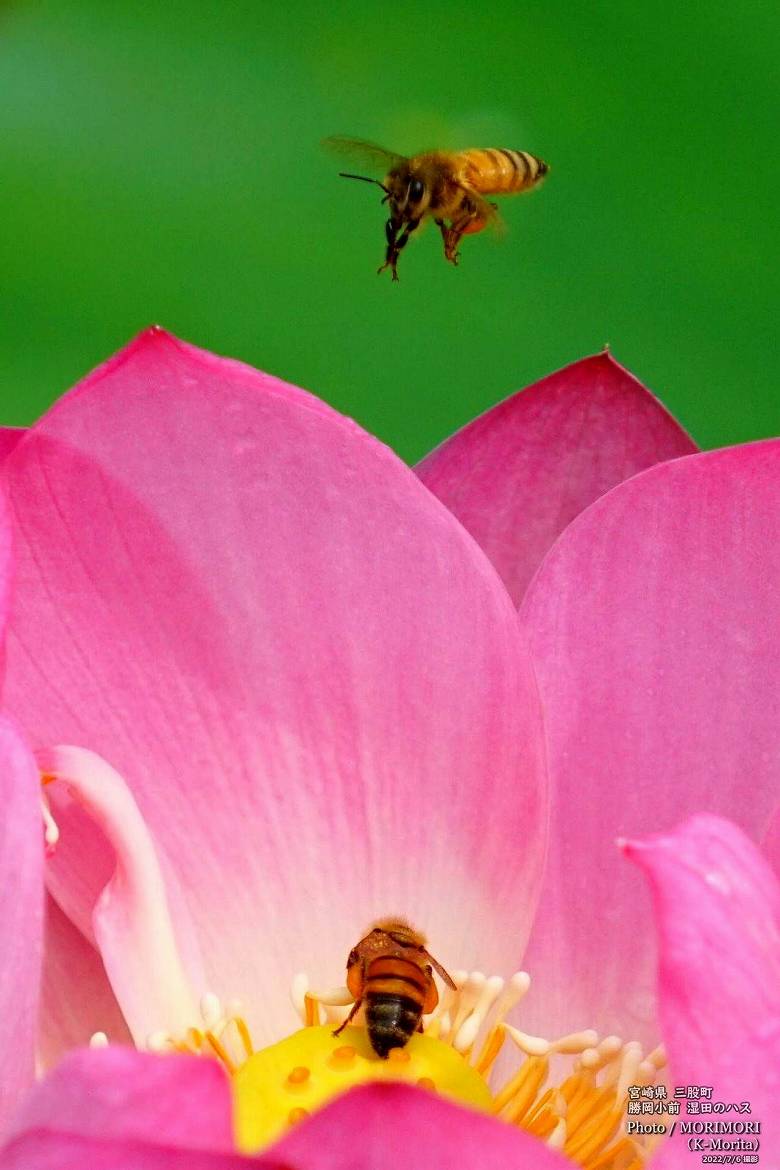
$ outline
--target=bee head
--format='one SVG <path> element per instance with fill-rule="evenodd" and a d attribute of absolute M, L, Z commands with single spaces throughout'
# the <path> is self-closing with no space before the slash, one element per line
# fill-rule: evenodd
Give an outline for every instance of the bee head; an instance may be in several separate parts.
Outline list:
<path fill-rule="evenodd" d="M 425 185 L 422 179 L 416 176 L 411 178 L 408 189 L 407 202 L 408 205 L 417 206 L 422 202 L 425 195 Z"/>
<path fill-rule="evenodd" d="M 430 201 L 430 196 L 426 183 L 422 177 L 407 167 L 403 167 L 387 177 L 386 181 L 389 191 L 389 199 L 393 212 L 398 219 L 418 220 L 425 212 Z"/>

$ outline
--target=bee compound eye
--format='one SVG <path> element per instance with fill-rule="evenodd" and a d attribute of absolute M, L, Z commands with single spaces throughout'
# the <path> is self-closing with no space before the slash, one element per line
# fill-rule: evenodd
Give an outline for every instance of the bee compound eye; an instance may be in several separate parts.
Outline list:
<path fill-rule="evenodd" d="M 419 179 L 413 179 L 410 185 L 409 195 L 411 200 L 418 202 L 422 197 L 424 193 L 424 183 Z"/>

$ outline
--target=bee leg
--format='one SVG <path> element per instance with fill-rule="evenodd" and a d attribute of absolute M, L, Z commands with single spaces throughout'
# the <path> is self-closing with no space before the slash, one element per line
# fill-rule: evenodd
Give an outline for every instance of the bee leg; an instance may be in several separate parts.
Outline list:
<path fill-rule="evenodd" d="M 398 281 L 397 266 L 399 254 L 408 241 L 409 235 L 419 226 L 420 220 L 407 222 L 401 235 L 396 238 L 396 231 L 392 220 L 388 220 L 386 227 L 388 245 L 385 263 L 377 272 L 381 273 L 387 267 L 391 268 L 393 281 Z"/>
<path fill-rule="evenodd" d="M 459 264 L 459 257 L 458 246 L 462 237 L 463 232 L 454 226 L 447 229 L 444 239 L 445 253 L 445 258 L 455 266 Z"/>
<path fill-rule="evenodd" d="M 460 230 L 454 224 L 448 227 L 443 219 L 434 220 L 440 229 L 444 246 L 445 259 L 457 267 L 459 255 L 457 248 L 463 233 L 462 227 Z"/>
<path fill-rule="evenodd" d="M 335 1031 L 331 1034 L 336 1037 L 343 1031 L 353 1018 L 361 1006 L 362 999 L 357 999 L 353 1005 L 348 1015 Z"/>
<path fill-rule="evenodd" d="M 377 274 L 381 274 L 385 269 L 390 268 L 392 273 L 392 278 L 394 282 L 398 282 L 397 268 L 398 254 L 397 250 L 388 248 L 386 255 L 385 263 L 377 269 Z"/>
<path fill-rule="evenodd" d="M 440 227 L 444 244 L 445 259 L 457 266 L 459 258 L 458 246 L 463 235 L 482 230 L 486 222 L 480 215 L 478 207 L 470 198 L 464 197 L 460 206 L 452 217 L 449 227 L 441 220 L 436 221 Z M 492 208 L 496 209 L 497 204 L 490 204 Z"/>
<path fill-rule="evenodd" d="M 386 251 L 385 262 L 377 271 L 379 275 L 390 266 L 394 282 L 398 280 L 397 272 L 396 270 L 399 247 L 397 240 L 398 233 L 402 226 L 402 224 L 391 217 L 386 221 L 385 229 L 387 244 Z"/>

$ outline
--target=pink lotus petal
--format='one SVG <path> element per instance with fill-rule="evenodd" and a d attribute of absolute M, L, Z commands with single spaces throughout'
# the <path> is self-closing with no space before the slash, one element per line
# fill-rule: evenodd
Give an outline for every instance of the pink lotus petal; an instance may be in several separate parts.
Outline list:
<path fill-rule="evenodd" d="M 111 985 L 136 1043 L 143 1043 L 150 1034 L 161 1030 L 183 1034 L 198 1018 L 198 1001 L 204 988 L 193 987 L 181 963 L 158 856 L 146 825 L 133 798 L 120 776 L 95 753 L 79 748 L 61 746 L 38 751 L 38 763 L 42 773 L 52 775 L 95 821 L 115 850 L 116 868 L 97 899 L 92 914 L 93 930 Z"/>
<path fill-rule="evenodd" d="M 234 362 L 223 361 L 151 330 L 65 397 L 5 462 L 18 531 L 20 588 L 9 643 L 8 703 L 23 715 L 38 744 L 68 740 L 96 750 L 128 780 L 153 837 L 178 874 L 208 963 L 209 986 L 223 998 L 240 997 L 260 1043 L 292 1025 L 286 981 L 301 968 L 320 986 L 339 981 L 350 945 L 375 915 L 404 912 L 426 929 L 442 962 L 505 970 L 518 961 L 529 928 L 544 847 L 546 801 L 537 695 L 514 609 L 493 569 L 458 523 L 388 450 L 310 396 Z"/>
<path fill-rule="evenodd" d="M 120 1047 L 72 1053 L 29 1095 L 14 1121 L 13 1136 L 0 1155 L 0 1170 L 248 1170 L 257 1163 L 233 1153 L 232 1105 L 228 1079 L 216 1061 L 178 1055 L 158 1056 Z"/>
<path fill-rule="evenodd" d="M 0 985 L 0 1135 L 19 1098 L 33 1079 L 43 927 L 43 827 L 41 818 L 39 777 L 32 756 L 13 724 L 4 717 L 0 717 L 0 920 L 0 952 L 2 956 L 2 975 Z"/>
<path fill-rule="evenodd" d="M 379 1082 L 355 1088 L 290 1131 L 266 1156 L 276 1158 L 298 1170 L 396 1170 L 406 1162 L 430 1170 L 454 1170 L 461 1167 L 471 1170 L 572 1170 L 573 1164 L 522 1130 L 410 1086 Z"/>
<path fill-rule="evenodd" d="M 696 452 L 695 444 L 648 390 L 606 352 L 575 362 L 514 395 L 465 426 L 423 460 L 416 470 L 427 487 L 437 495 L 468 529 L 495 565 L 518 605 L 543 557 L 566 526 L 585 508 L 617 484 L 657 462 Z"/>
<path fill-rule="evenodd" d="M 46 869 L 46 883 L 62 910 L 94 949 L 98 946 L 93 926 L 95 909 L 116 868 L 117 860 L 115 849 L 84 802 L 77 801 L 64 783 L 47 786 L 47 795 L 61 835 L 56 850 L 48 859 Z M 176 874 L 156 844 L 154 850 L 163 879 L 166 900 L 174 920 L 175 934 L 178 949 L 191 984 L 199 987 L 203 984 L 202 962 Z M 118 784 L 121 790 L 125 783 L 113 772 L 108 789 Z M 139 825 L 139 830 L 148 837 L 145 826 Z M 133 843 L 126 843 L 132 858 Z M 100 795 L 100 788 L 92 797 Z M 145 849 L 150 847 L 148 840 Z"/>
<path fill-rule="evenodd" d="M 546 885 L 526 966 L 538 979 L 528 998 L 524 1027 L 563 1030 L 588 1026 L 657 1041 L 652 1019 L 654 964 L 648 895 L 614 850 L 613 838 L 661 829 L 700 809 L 729 816 L 758 838 L 778 800 L 777 749 L 780 720 L 780 615 L 776 587 L 780 576 L 780 442 L 772 441 L 685 458 L 650 469 L 602 498 L 574 522 L 551 551 L 530 589 L 521 613 L 530 632 L 543 703 L 554 804 Z"/>
<path fill-rule="evenodd" d="M 0 427 L 0 462 L 13 450 L 20 439 L 26 433 L 24 428 L 4 427 Z"/>
<path fill-rule="evenodd" d="M 103 890 L 110 881 L 116 867 L 116 853 L 109 840 L 81 801 L 77 800 L 64 783 L 47 784 L 47 794 L 52 812 L 59 830 L 59 838 L 56 849 L 47 860 L 46 873 L 47 888 L 59 907 L 93 948 L 97 947 L 92 920 L 93 912 Z"/>
<path fill-rule="evenodd" d="M 4 492 L 0 486 L 0 681 L 2 681 L 2 672 L 4 668 L 5 656 L 4 642 L 7 620 L 8 622 L 12 579 L 15 568 L 13 545 L 12 521 L 9 506 Z"/>
<path fill-rule="evenodd" d="M 12 1135 L 43 1129 L 59 1133 L 108 1141 L 138 1141 L 187 1149 L 226 1152 L 233 1150 L 232 1101 L 228 1077 L 217 1061 L 177 1054 L 163 1056 L 119 1046 L 73 1052 L 29 1094 L 13 1122 Z"/>
<path fill-rule="evenodd" d="M 780 877 L 780 805 L 776 810 L 764 837 L 762 843 L 762 850 L 774 867 L 776 874 Z"/>
<path fill-rule="evenodd" d="M 721 1054 L 714 1065 L 701 1070 L 694 1083 L 712 1086 L 712 1101 L 741 1104 L 746 1100 L 750 1106 L 750 1113 L 727 1112 L 718 1116 L 708 1115 L 693 1116 L 681 1114 L 687 1121 L 756 1122 L 761 1124 L 760 1134 L 736 1134 L 714 1135 L 725 1141 L 755 1141 L 757 1136 L 760 1143 L 759 1165 L 771 1168 L 780 1165 L 780 1126 L 777 1122 L 780 1093 L 780 1023 L 759 1024 L 734 1050 Z M 683 1134 L 679 1127 L 650 1164 L 650 1170 L 691 1170 L 695 1154 L 689 1147 L 690 1135 Z M 738 1152 L 737 1146 L 733 1151 L 734 1157 Z M 710 1136 L 704 1140 L 712 1141 L 714 1137 Z"/>
<path fill-rule="evenodd" d="M 50 1069 L 68 1050 L 86 1045 L 93 1034 L 99 1031 L 106 1033 L 113 1043 L 131 1043 L 130 1034 L 110 986 L 99 953 L 80 933 L 50 896 L 47 901 L 44 957 L 38 1047 L 38 1057 L 44 1069 Z"/>
<path fill-rule="evenodd" d="M 12 1143 L 0 1154 L 0 1170 L 253 1170 L 258 1161 L 236 1155 L 221 1155 L 149 1145 L 133 1141 L 107 1142 L 96 1139 L 86 1139 L 40 1131 L 25 1135 Z M 295 1170 L 278 1164 L 266 1163 L 266 1170 Z"/>
<path fill-rule="evenodd" d="M 661 1024 L 672 1076 L 676 1084 L 711 1083 L 699 1080 L 714 1068 L 723 1052 L 736 1052 L 759 1021 L 780 1023 L 780 885 L 771 867 L 745 835 L 731 823 L 715 816 L 697 816 L 675 831 L 625 843 L 625 852 L 642 867 L 650 880 L 660 940 L 659 996 Z"/>

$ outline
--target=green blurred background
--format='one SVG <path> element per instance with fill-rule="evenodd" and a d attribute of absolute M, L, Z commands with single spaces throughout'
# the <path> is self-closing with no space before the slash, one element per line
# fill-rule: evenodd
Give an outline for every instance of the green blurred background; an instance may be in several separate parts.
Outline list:
<path fill-rule="evenodd" d="M 0 235 L 0 393 L 3 423 L 28 423 L 68 386 L 153 320 L 197 344 L 245 360 L 314 391 L 414 461 L 463 422 L 520 386 L 609 342 L 615 355 L 651 386 L 705 447 L 757 438 L 779 430 L 773 339 L 779 277 L 775 244 L 777 124 L 774 96 L 780 14 L 772 3 L 494 2 L 484 15 L 474 3 L 250 3 L 54 0 L 0 5 L 0 133 L 2 200 Z M 332 134 L 363 136 L 408 154 L 427 148 L 490 145 L 528 149 L 549 161 L 552 174 L 538 192 L 503 202 L 506 238 L 467 237 L 458 270 L 444 263 L 438 232 L 432 226 L 412 241 L 400 261 L 400 286 L 375 274 L 383 252 L 383 214 L 377 190 L 337 178 L 339 164 L 319 150 L 319 139 Z"/>

